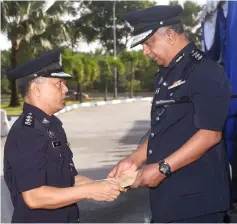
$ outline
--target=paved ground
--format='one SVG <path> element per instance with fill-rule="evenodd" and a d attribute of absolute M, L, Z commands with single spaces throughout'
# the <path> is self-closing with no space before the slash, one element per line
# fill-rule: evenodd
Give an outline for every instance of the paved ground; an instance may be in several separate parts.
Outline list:
<path fill-rule="evenodd" d="M 76 167 L 81 175 L 85 175 L 95 179 L 105 178 L 112 167 L 116 163 L 134 150 L 142 137 L 147 131 L 149 127 L 149 118 L 150 102 L 139 102 L 114 105 L 108 105 L 99 107 L 81 108 L 74 111 L 59 115 L 59 117 L 63 122 L 74 156 L 74 162 Z M 110 203 L 100 203 L 93 201 L 83 201 L 79 203 L 81 214 L 81 222 L 95 222 L 99 223 L 126 222 L 149 222 L 150 218 L 149 204 L 148 197 L 148 193 L 146 189 L 138 189 L 123 194 L 116 202 Z M 2 190 L 1 195 L 2 215 L 2 222 L 9 222 L 12 208 L 7 189 L 2 179 L 1 180 Z M 5 140 L 3 137 L 1 146 L 4 145 Z"/>

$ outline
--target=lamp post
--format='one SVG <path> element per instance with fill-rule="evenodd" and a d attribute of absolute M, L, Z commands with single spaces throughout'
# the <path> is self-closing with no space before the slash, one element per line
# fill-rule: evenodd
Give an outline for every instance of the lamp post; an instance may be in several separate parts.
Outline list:
<path fill-rule="evenodd" d="M 115 59 L 117 55 L 116 48 L 116 20 L 115 13 L 116 1 L 114 0 L 113 3 L 113 34 L 114 50 L 114 57 Z M 117 68 L 114 68 L 114 98 L 117 99 Z"/>

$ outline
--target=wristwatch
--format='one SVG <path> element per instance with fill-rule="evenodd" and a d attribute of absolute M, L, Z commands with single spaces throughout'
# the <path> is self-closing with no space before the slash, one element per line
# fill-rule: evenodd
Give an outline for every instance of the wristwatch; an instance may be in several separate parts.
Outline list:
<path fill-rule="evenodd" d="M 161 173 L 165 175 L 167 177 L 171 176 L 171 170 L 169 164 L 167 163 L 163 160 L 162 160 L 158 162 L 159 168 L 158 169 L 160 172 Z"/>

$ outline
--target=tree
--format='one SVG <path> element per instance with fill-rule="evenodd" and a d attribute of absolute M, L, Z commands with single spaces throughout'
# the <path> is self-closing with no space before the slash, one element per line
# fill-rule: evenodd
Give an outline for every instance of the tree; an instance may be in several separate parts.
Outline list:
<path fill-rule="evenodd" d="M 77 91 L 76 100 L 78 100 L 78 102 L 80 97 L 80 101 L 81 103 L 83 100 L 82 96 L 82 92 L 81 83 L 83 82 L 84 78 L 84 65 L 79 56 L 80 55 L 73 55 L 71 51 L 69 49 L 65 49 L 62 56 L 62 60 L 65 73 L 66 72 L 73 75 L 75 82 L 76 80 L 77 86 Z"/>
<path fill-rule="evenodd" d="M 10 40 L 12 45 L 11 52 L 11 67 L 14 68 L 19 64 L 19 54 L 21 45 L 25 42 L 29 43 L 32 39 L 36 45 L 40 45 L 48 49 L 52 47 L 52 41 L 61 37 L 64 37 L 65 31 L 63 24 L 60 20 L 60 15 L 64 13 L 65 7 L 66 2 L 57 2 L 49 8 L 44 6 L 46 6 L 44 2 L 17 1 L 16 1 L 1 1 L 1 23 L 2 31 L 7 34 L 8 39 Z M 20 105 L 18 94 L 17 95 L 16 81 L 11 81 L 11 97 L 10 106 L 14 107 Z M 32 44 L 30 48 L 33 48 Z"/>
<path fill-rule="evenodd" d="M 7 78 L 6 75 L 7 70 L 10 68 L 10 52 L 8 51 L 2 51 L 1 54 L 1 93 L 10 93 L 9 83 Z"/>
<path fill-rule="evenodd" d="M 133 51 L 127 52 L 129 51 L 122 51 L 119 56 L 121 60 L 125 65 L 126 69 L 126 73 L 129 81 L 129 85 L 130 97 L 131 99 L 133 97 L 133 93 L 134 87 L 139 85 L 141 83 L 137 80 L 135 80 L 136 72 L 143 70 L 147 67 L 149 66 L 150 62 L 148 58 L 144 56 L 142 52 L 140 51 Z"/>
<path fill-rule="evenodd" d="M 115 58 L 107 55 L 99 60 L 100 72 L 100 79 L 101 81 L 104 85 L 104 94 L 105 92 L 104 98 L 106 102 L 107 98 L 108 88 L 108 83 L 112 81 L 114 77 L 113 76 L 113 70 L 116 68 L 119 74 L 122 75 L 124 74 L 125 70 L 123 63 L 121 62 L 119 58 Z"/>
<path fill-rule="evenodd" d="M 113 38 L 113 1 L 83 1 L 83 2 L 78 9 L 81 13 L 81 17 L 75 21 L 78 28 L 84 36 L 88 42 L 98 39 L 102 45 L 105 50 L 112 56 L 114 43 Z M 155 2 L 149 1 L 116 1 L 116 38 L 117 52 L 125 49 L 129 35 L 129 29 L 124 20 L 124 15 L 129 11 L 141 9 L 154 5 L 155 5 Z"/>

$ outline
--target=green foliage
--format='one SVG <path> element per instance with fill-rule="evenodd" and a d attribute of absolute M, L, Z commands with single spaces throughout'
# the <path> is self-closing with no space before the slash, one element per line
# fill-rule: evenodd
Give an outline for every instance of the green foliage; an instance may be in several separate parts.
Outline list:
<path fill-rule="evenodd" d="M 155 5 L 155 2 L 149 1 L 96 1 L 84 1 L 78 8 L 78 10 L 81 10 L 81 17 L 75 21 L 75 23 L 78 29 L 88 42 L 98 39 L 102 45 L 108 53 L 112 54 L 113 50 L 114 43 L 113 36 L 113 5 L 115 2 L 116 11 L 116 41 L 117 49 L 118 53 L 126 48 L 126 44 L 129 37 L 129 29 L 125 23 L 124 19 L 124 15 L 129 11 L 141 9 L 154 5 Z"/>

